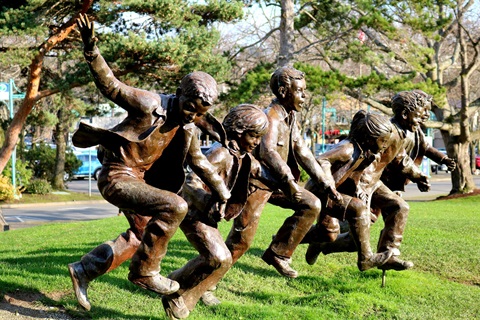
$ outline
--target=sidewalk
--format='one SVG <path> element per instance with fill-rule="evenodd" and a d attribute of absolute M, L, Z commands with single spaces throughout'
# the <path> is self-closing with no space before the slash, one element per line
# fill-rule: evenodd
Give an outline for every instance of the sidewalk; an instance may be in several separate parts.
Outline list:
<path fill-rule="evenodd" d="M 4 204 L 0 205 L 0 209 L 26 208 L 36 207 L 49 206 L 56 205 L 60 206 L 65 205 L 80 204 L 78 205 L 87 204 L 91 204 L 106 203 L 106 200 L 85 200 L 83 201 L 74 201 L 54 202 L 34 203 L 30 203 L 8 204 Z"/>

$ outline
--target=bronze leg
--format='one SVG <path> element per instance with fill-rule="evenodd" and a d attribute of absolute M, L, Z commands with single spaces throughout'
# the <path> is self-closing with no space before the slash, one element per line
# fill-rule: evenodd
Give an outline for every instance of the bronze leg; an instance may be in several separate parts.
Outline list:
<path fill-rule="evenodd" d="M 170 278 L 176 281 L 180 284 L 180 288 L 175 295 L 181 296 L 189 310 L 193 310 L 199 299 L 206 291 L 215 286 L 223 277 L 230 268 L 232 264 L 231 254 L 224 242 L 222 236 L 217 228 L 196 220 L 191 220 L 187 217 L 180 226 L 185 235 L 192 245 L 196 248 L 200 255 L 194 258 L 181 268 L 176 270 L 169 275 Z"/>
<path fill-rule="evenodd" d="M 242 212 L 238 217 L 234 219 L 234 222 L 229 234 L 225 242 L 232 255 L 232 264 L 234 264 L 250 247 L 253 241 L 258 225 L 261 213 L 272 192 L 265 190 L 257 189 L 249 195 L 248 199 Z"/>
<path fill-rule="evenodd" d="M 313 223 L 320 213 L 321 207 L 320 200 L 310 192 L 304 189 L 302 192 L 302 198 L 298 203 L 292 204 L 289 207 L 295 210 L 294 214 L 286 219 L 276 234 L 270 245 L 268 250 L 271 250 L 276 255 L 283 258 L 289 259 L 298 245 L 302 240 L 310 229 Z M 286 207 L 283 201 L 281 207 Z M 276 199 L 271 202 L 275 204 Z"/>

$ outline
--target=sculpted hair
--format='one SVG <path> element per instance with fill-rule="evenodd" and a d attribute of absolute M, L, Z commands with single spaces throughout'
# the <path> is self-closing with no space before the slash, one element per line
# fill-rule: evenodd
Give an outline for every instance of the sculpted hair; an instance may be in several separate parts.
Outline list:
<path fill-rule="evenodd" d="M 233 108 L 225 117 L 223 121 L 223 125 L 227 134 L 228 138 L 236 138 L 244 132 L 249 131 L 257 133 L 266 133 L 269 124 L 267 115 L 257 106 L 252 104 L 242 104 Z"/>
<path fill-rule="evenodd" d="M 183 96 L 194 99 L 199 98 L 203 100 L 204 104 L 211 106 L 218 97 L 217 84 L 214 78 L 210 75 L 204 72 L 200 71 L 196 71 L 186 75 L 181 81 L 180 85 L 180 89 Z"/>
<path fill-rule="evenodd" d="M 359 110 L 355 115 L 352 121 L 349 135 L 349 139 L 357 141 L 368 138 L 372 138 L 376 139 L 382 136 L 385 136 L 391 133 L 393 130 L 390 120 L 384 115 L 376 114 L 369 113 L 363 110 Z"/>
<path fill-rule="evenodd" d="M 429 95 L 423 91 L 416 89 L 418 90 L 406 91 L 402 91 L 393 96 L 391 100 L 392 104 L 392 109 L 395 115 L 399 115 L 405 110 L 409 112 L 414 112 L 418 107 L 423 107 L 429 103 L 432 103 L 433 96 Z"/>
<path fill-rule="evenodd" d="M 301 80 L 305 78 L 305 74 L 302 72 L 292 67 L 287 66 L 281 67 L 276 70 L 272 75 L 270 81 L 270 87 L 274 95 L 278 97 L 279 93 L 278 91 L 280 87 L 290 88 L 293 80 Z"/>

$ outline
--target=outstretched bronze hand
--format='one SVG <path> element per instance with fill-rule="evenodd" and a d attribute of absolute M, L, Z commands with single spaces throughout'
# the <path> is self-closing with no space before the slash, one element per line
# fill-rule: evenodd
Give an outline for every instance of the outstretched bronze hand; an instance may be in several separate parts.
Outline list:
<path fill-rule="evenodd" d="M 448 157 L 444 157 L 446 158 L 442 159 L 441 163 L 446 165 L 449 172 L 450 171 L 454 171 L 456 167 L 456 162 L 455 160 Z"/>
<path fill-rule="evenodd" d="M 413 181 L 417 184 L 418 189 L 422 192 L 427 192 L 429 191 L 431 186 L 428 180 L 428 179 L 429 178 L 424 175 L 422 175 L 417 181 Z"/>
<path fill-rule="evenodd" d="M 84 50 L 87 51 L 92 51 L 95 46 L 95 45 L 98 40 L 95 36 L 94 33 L 94 23 L 89 21 L 89 20 L 86 14 L 80 14 L 79 18 L 76 21 L 78 27 L 84 44 Z"/>

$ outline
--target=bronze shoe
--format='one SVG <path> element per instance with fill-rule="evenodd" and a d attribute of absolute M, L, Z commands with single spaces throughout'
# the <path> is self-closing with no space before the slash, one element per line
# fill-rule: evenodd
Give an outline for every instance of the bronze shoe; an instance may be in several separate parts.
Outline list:
<path fill-rule="evenodd" d="M 267 249 L 262 256 L 262 259 L 268 264 L 273 266 L 278 272 L 284 276 L 291 278 L 295 278 L 298 277 L 298 273 L 296 270 L 292 269 L 288 262 L 288 259 L 285 259 L 276 255 L 269 249 Z"/>
<path fill-rule="evenodd" d="M 316 264 L 315 263 L 318 258 L 319 254 L 323 251 L 324 245 L 320 243 L 310 243 L 308 246 L 305 256 L 306 262 L 310 265 Z"/>
<path fill-rule="evenodd" d="M 88 299 L 87 292 L 89 280 L 87 278 L 83 267 L 80 261 L 74 263 L 68 264 L 69 273 L 72 281 L 74 291 L 78 302 L 85 310 L 90 311 L 91 305 Z"/>
<path fill-rule="evenodd" d="M 167 315 L 169 319 L 175 320 L 178 319 L 183 319 L 188 317 L 190 312 L 186 306 L 182 297 L 180 296 L 175 297 L 167 296 L 163 296 L 162 299 L 162 304 Z"/>
<path fill-rule="evenodd" d="M 168 295 L 174 293 L 180 289 L 179 283 L 175 281 L 157 274 L 153 276 L 142 276 L 134 274 L 131 271 L 128 276 L 129 281 L 145 289 L 164 295 Z"/>
<path fill-rule="evenodd" d="M 387 250 L 387 251 L 380 253 L 373 254 L 370 258 L 363 261 L 358 261 L 357 265 L 360 271 L 365 271 L 372 268 L 377 267 L 379 267 L 383 265 L 392 257 L 393 253 L 391 250 Z"/>
<path fill-rule="evenodd" d="M 221 304 L 221 301 L 214 295 L 212 291 L 206 291 L 201 297 L 201 301 L 207 306 L 215 306 Z"/>
<path fill-rule="evenodd" d="M 397 256 L 392 256 L 382 265 L 378 267 L 379 269 L 384 270 L 392 270 L 401 271 L 405 270 L 410 269 L 414 266 L 414 262 L 399 259 Z"/>

